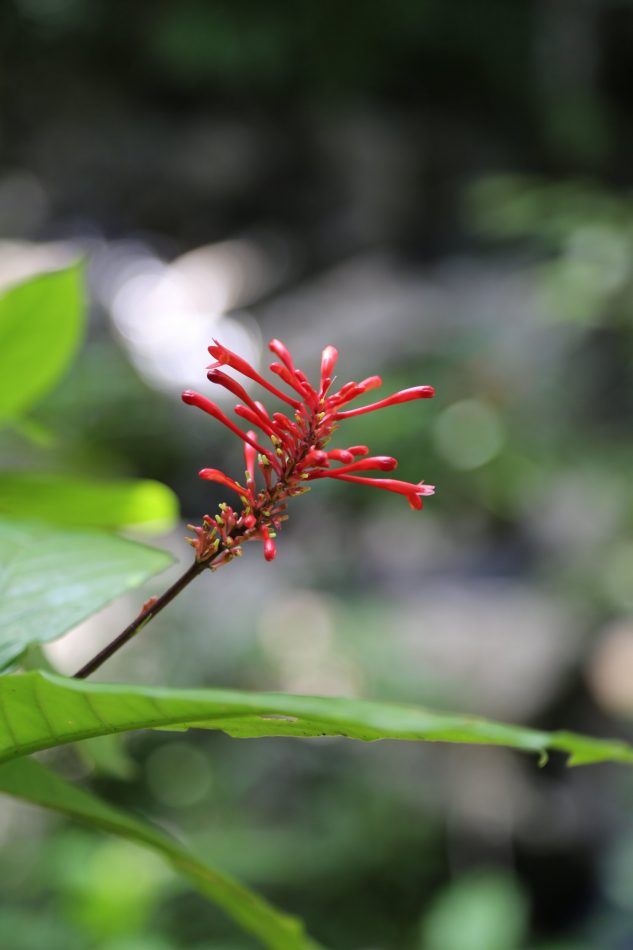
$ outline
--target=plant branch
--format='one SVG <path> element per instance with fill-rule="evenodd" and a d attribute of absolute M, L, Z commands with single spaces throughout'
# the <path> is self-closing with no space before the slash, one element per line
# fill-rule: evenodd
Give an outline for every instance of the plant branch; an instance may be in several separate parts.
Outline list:
<path fill-rule="evenodd" d="M 209 567 L 209 560 L 202 562 L 196 560 L 180 578 L 159 597 L 150 599 L 144 606 L 136 618 L 112 641 L 78 671 L 73 678 L 84 679 L 96 670 L 130 640 L 200 574 Z"/>

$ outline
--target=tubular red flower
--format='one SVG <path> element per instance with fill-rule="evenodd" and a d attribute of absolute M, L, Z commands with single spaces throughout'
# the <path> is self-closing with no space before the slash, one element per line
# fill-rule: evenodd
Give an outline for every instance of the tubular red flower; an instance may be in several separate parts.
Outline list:
<path fill-rule="evenodd" d="M 199 471 L 199 477 L 205 480 L 220 483 L 230 488 L 242 497 L 248 496 L 248 491 L 220 470 L 210 468 L 206 468 Z"/>
<path fill-rule="evenodd" d="M 269 365 L 269 369 L 283 380 L 288 385 L 292 388 L 305 400 L 314 405 L 316 401 L 316 394 L 310 385 L 297 370 L 293 374 L 282 364 L 274 362 Z"/>
<path fill-rule="evenodd" d="M 208 381 L 222 386 L 234 395 L 246 402 L 251 400 L 246 391 L 239 382 L 216 368 L 208 369 L 207 375 Z"/>
<path fill-rule="evenodd" d="M 320 394 L 322 397 L 327 393 L 332 381 L 332 375 L 338 359 L 338 351 L 332 345 L 327 345 L 322 352 L 321 367 L 321 377 Z"/>
<path fill-rule="evenodd" d="M 384 471 L 393 471 L 397 466 L 397 461 L 394 457 L 379 456 L 362 459 L 334 469 L 330 469 L 321 473 L 315 473 L 312 477 L 316 478 L 321 477 L 328 477 L 343 474 L 365 471 L 377 470 Z"/>
<path fill-rule="evenodd" d="M 322 351 L 321 368 L 321 378 L 331 378 L 338 359 L 339 354 L 336 348 L 331 345 L 327 345 Z"/>
<path fill-rule="evenodd" d="M 327 457 L 332 460 L 344 463 L 351 463 L 355 457 L 353 452 L 351 450 L 339 449 L 335 449 L 327 452 Z"/>
<path fill-rule="evenodd" d="M 244 454 L 246 471 L 249 483 L 249 487 L 255 483 L 255 468 L 256 452 L 251 442 L 244 442 Z M 251 440 L 255 441 L 256 435 L 252 430 L 248 430 L 247 435 Z"/>
<path fill-rule="evenodd" d="M 235 406 L 234 411 L 237 415 L 261 429 L 269 436 L 276 434 L 276 429 L 267 420 L 263 418 L 261 414 L 244 405 L 239 404 Z"/>
<path fill-rule="evenodd" d="M 258 373 L 247 361 L 220 344 L 215 340 L 215 345 L 208 347 L 209 352 L 218 362 L 213 366 L 209 368 L 213 369 L 218 365 L 228 365 L 240 372 L 247 377 L 255 381 L 274 395 L 291 405 L 296 409 L 300 407 L 301 403 L 279 390 Z"/>
<path fill-rule="evenodd" d="M 275 412 L 272 417 L 278 427 L 284 428 L 287 432 L 295 437 L 300 439 L 302 438 L 302 434 L 299 428 L 281 412 Z"/>
<path fill-rule="evenodd" d="M 370 405 L 336 413 L 336 418 L 339 419 L 347 418 L 370 412 L 393 405 L 424 398 L 432 398 L 435 392 L 434 388 L 430 386 L 420 386 L 400 391 L 380 401 Z"/>
<path fill-rule="evenodd" d="M 241 384 L 231 377 L 217 369 L 212 369 L 207 374 L 208 381 L 222 386 L 238 398 L 242 400 L 252 411 L 266 419 L 267 415 L 262 406 L 253 400 L 245 389 Z"/>
<path fill-rule="evenodd" d="M 376 375 L 365 379 L 361 383 L 351 382 L 345 385 L 339 392 L 328 399 L 328 403 L 333 407 L 339 407 L 352 401 L 367 392 L 381 386 L 382 382 L 381 377 Z"/>
<path fill-rule="evenodd" d="M 303 372 L 295 367 L 291 354 L 283 342 L 277 339 L 269 341 L 269 349 L 281 359 L 283 367 L 276 363 L 270 364 L 270 370 L 277 375 L 298 392 L 302 399 L 306 399 L 313 405 L 316 401 L 318 395 Z"/>
<path fill-rule="evenodd" d="M 310 383 L 306 375 L 300 369 L 295 370 L 295 374 L 298 380 L 305 385 L 308 391 L 312 396 L 316 397 L 316 392 Z"/>
<path fill-rule="evenodd" d="M 294 375 L 296 371 L 292 357 L 289 351 L 283 342 L 275 338 L 273 338 L 268 345 L 269 350 L 279 357 L 290 372 Z"/>
<path fill-rule="evenodd" d="M 412 507 L 421 508 L 421 496 L 429 496 L 435 494 L 435 487 L 421 483 L 414 484 L 393 479 L 374 478 L 342 473 L 342 475 L 333 470 L 329 475 L 334 478 L 365 485 L 404 495 L 409 499 L 410 505 L 413 499 L 417 499 L 420 504 L 412 504 Z"/>
<path fill-rule="evenodd" d="M 264 405 L 259 401 L 255 401 L 255 405 L 258 411 L 259 411 L 263 418 L 270 422 L 271 418 Z"/>
<path fill-rule="evenodd" d="M 304 468 L 311 466 L 324 466 L 328 464 L 328 453 L 322 450 L 313 450 L 305 458 L 303 464 Z"/>

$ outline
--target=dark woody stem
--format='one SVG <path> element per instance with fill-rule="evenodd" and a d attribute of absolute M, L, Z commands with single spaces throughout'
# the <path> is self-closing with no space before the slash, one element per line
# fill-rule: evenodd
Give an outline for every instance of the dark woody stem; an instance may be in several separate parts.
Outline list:
<path fill-rule="evenodd" d="M 73 678 L 84 679 L 98 669 L 113 655 L 127 643 L 148 623 L 159 613 L 198 576 L 217 561 L 216 568 L 227 561 L 220 560 L 221 555 L 228 555 L 231 560 L 231 551 L 243 542 L 252 538 L 254 531 L 242 532 L 237 531 L 229 537 L 233 544 L 229 548 L 225 543 L 213 554 L 201 561 L 196 560 L 182 576 L 159 597 L 150 599 L 137 616 L 120 634 L 74 674 Z M 260 508 L 269 515 L 273 512 L 280 513 L 285 507 L 284 503 L 297 465 L 310 450 L 315 436 L 316 423 L 313 418 L 303 441 L 302 453 L 291 461 L 283 475 L 274 486 L 269 482 L 270 476 L 268 467 L 264 469 L 267 486 Z"/>
<path fill-rule="evenodd" d="M 84 679 L 96 670 L 131 639 L 199 575 L 209 568 L 212 558 L 203 562 L 195 561 L 181 577 L 159 597 L 149 601 L 134 620 L 112 641 L 78 671 L 73 678 Z"/>

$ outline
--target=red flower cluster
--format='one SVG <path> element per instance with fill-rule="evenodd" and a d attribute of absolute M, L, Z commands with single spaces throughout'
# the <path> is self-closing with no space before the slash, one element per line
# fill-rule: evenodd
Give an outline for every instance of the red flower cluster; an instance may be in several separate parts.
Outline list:
<path fill-rule="evenodd" d="M 390 472 L 397 467 L 397 459 L 386 456 L 367 456 L 368 447 L 360 445 L 342 449 L 325 449 L 332 434 L 342 420 L 389 406 L 435 395 L 432 386 L 420 386 L 403 390 L 372 404 L 352 409 L 343 408 L 360 396 L 382 384 L 379 376 L 372 376 L 359 383 L 349 382 L 330 395 L 338 352 L 329 345 L 322 352 L 321 377 L 318 390 L 312 386 L 303 372 L 295 367 L 290 353 L 282 342 L 273 338 L 268 347 L 279 359 L 269 368 L 294 394 L 285 393 L 263 377 L 246 361 L 216 341 L 208 350 L 216 361 L 209 367 L 208 380 L 226 389 L 240 400 L 234 411 L 241 418 L 259 430 L 271 446 L 261 444 L 255 431 L 241 429 L 212 400 L 189 390 L 181 394 L 184 401 L 201 409 L 222 423 L 243 441 L 246 466 L 244 485 L 217 469 L 207 468 L 200 471 L 200 478 L 220 483 L 233 490 L 240 498 L 242 509 L 238 512 L 224 503 L 215 519 L 205 515 L 201 526 L 191 526 L 197 537 L 189 540 L 195 548 L 197 560 L 214 562 L 214 567 L 242 553 L 240 545 L 247 540 L 262 539 L 266 560 L 273 560 L 276 554 L 274 538 L 284 519 L 287 500 L 308 490 L 306 482 L 326 477 L 374 487 L 404 495 L 413 509 L 422 509 L 422 496 L 433 494 L 434 488 L 421 482 L 414 484 L 391 478 L 366 476 L 367 471 Z M 274 412 L 271 416 L 261 402 L 253 400 L 241 384 L 221 370 L 221 366 L 228 366 L 254 381 L 291 408 L 292 413 Z M 257 488 L 256 469 L 261 473 L 263 484 Z"/>

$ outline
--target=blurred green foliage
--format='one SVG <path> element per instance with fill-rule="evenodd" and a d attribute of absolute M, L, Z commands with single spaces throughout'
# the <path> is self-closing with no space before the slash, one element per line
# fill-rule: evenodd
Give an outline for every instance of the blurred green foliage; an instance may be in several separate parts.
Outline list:
<path fill-rule="evenodd" d="M 84 312 L 81 271 L 78 266 L 62 271 L 45 275 L 18 285 L 0 297 L 0 347 L 2 354 L 2 372 L 0 386 L 0 420 L 4 423 L 21 416 L 53 388 L 66 370 L 78 347 L 82 335 Z"/>
<path fill-rule="evenodd" d="M 465 203 L 465 215 L 470 225 L 490 240 L 520 242 L 529 248 L 536 259 L 533 265 L 535 285 L 541 296 L 543 306 L 554 320 L 567 319 L 593 323 L 633 321 L 633 199 L 630 194 L 611 192 L 595 181 L 583 180 L 555 182 L 528 176 L 506 174 L 482 178 L 469 189 Z"/>

